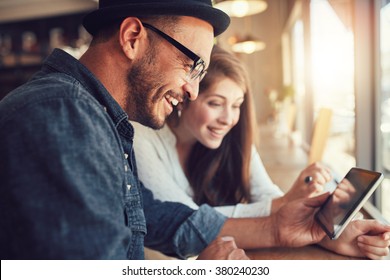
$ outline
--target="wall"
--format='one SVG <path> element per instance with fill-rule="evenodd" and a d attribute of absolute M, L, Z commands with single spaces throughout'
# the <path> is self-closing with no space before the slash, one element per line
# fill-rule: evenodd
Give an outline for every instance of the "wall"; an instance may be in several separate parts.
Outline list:
<path fill-rule="evenodd" d="M 281 36 L 287 17 L 288 12 L 291 8 L 291 1 L 281 0 L 268 0 L 268 8 L 262 13 L 242 18 L 233 18 L 230 26 L 226 32 L 219 36 L 218 41 L 224 48 L 230 48 L 228 41 L 230 37 L 237 34 L 242 35 L 250 34 L 266 42 L 266 47 L 264 50 L 250 54 L 238 54 L 249 70 L 251 80 L 256 109 L 257 118 L 258 122 L 263 122 L 267 120 L 271 113 L 271 105 L 266 94 L 266 92 L 272 89 L 282 91 L 282 69 L 281 46 Z"/>
<path fill-rule="evenodd" d="M 46 17 L 52 17 L 58 15 L 71 14 L 86 11 L 93 9 L 97 6 L 97 2 L 92 0 L 0 0 L 0 23 L 34 19 Z"/>
<path fill-rule="evenodd" d="M 39 70 L 43 61 L 54 47 L 62 47 L 67 46 L 68 51 L 72 50 L 74 55 L 77 50 L 82 50 L 88 43 L 90 38 L 86 31 L 80 27 L 83 16 L 88 12 L 95 9 L 97 2 L 90 0 L 0 0 L 0 100 L 12 90 L 18 86 L 26 82 L 35 72 Z"/>

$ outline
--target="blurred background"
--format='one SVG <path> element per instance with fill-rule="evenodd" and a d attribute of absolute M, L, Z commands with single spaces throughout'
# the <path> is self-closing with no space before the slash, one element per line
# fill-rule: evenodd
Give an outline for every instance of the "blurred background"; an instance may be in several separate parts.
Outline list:
<path fill-rule="evenodd" d="M 255 104 L 260 139 L 258 147 L 265 165 L 273 180 L 284 189 L 288 188 L 301 168 L 312 162 L 319 160 L 330 166 L 340 176 L 344 176 L 351 167 L 356 166 L 383 172 L 386 178 L 365 208 L 373 216 L 390 220 L 390 0 L 271 0 L 221 1 L 215 0 L 215 6 L 226 11 L 233 18 L 229 29 L 215 40 L 218 44 L 234 52 L 245 64 L 250 74 Z M 98 6 L 96 0 L 0 0 L 0 100 L 10 91 L 29 79 L 52 49 L 61 48 L 78 58 L 85 50 L 91 39 L 80 23 L 84 15 Z"/>

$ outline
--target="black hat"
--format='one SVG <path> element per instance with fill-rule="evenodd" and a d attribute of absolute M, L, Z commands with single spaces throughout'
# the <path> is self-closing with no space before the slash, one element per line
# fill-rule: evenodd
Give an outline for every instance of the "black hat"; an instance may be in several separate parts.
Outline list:
<path fill-rule="evenodd" d="M 211 24 L 214 29 L 214 37 L 225 31 L 230 24 L 230 20 L 229 16 L 220 10 L 212 7 L 211 0 L 100 0 L 98 9 L 86 15 L 83 21 L 83 25 L 88 32 L 93 35 L 102 27 L 111 23 L 117 20 L 123 19 L 130 16 L 142 17 L 143 16 L 166 15 L 189 16 L 201 19 Z"/>

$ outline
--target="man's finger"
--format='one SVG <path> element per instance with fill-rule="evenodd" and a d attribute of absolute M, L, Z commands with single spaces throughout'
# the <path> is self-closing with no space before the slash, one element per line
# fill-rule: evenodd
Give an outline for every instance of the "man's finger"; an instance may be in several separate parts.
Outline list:
<path fill-rule="evenodd" d="M 315 208 L 321 206 L 326 200 L 329 197 L 330 193 L 328 192 L 326 192 L 317 196 L 306 199 L 305 204 L 307 206 Z"/>

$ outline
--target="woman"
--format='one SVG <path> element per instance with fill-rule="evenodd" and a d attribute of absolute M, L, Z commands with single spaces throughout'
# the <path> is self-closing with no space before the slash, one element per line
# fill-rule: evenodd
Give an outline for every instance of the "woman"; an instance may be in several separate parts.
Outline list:
<path fill-rule="evenodd" d="M 322 190 L 322 185 L 331 179 L 330 171 L 319 164 L 313 164 L 303 171 L 288 192 L 284 194 L 270 179 L 254 146 L 254 117 L 247 73 L 240 61 L 231 54 L 218 47 L 214 47 L 208 72 L 200 84 L 200 94 L 196 101 L 186 103 L 180 111 L 176 110 L 170 117 L 166 126 L 158 131 L 135 124 L 136 135 L 134 144 L 140 178 L 146 186 L 152 190 L 156 198 L 165 201 L 179 201 L 195 209 L 203 203 L 209 204 L 228 217 L 251 217 L 266 216 L 275 211 L 285 202 L 301 197 L 305 197 Z M 303 179 L 309 175 L 314 179 L 309 185 Z"/>
<path fill-rule="evenodd" d="M 139 176 L 145 186 L 152 190 L 156 198 L 166 201 L 178 201 L 196 209 L 200 204 L 207 203 L 229 217 L 253 217 L 269 215 L 287 201 L 309 196 L 322 191 L 322 186 L 331 179 L 330 171 L 319 164 L 309 165 L 298 177 L 289 191 L 284 195 L 278 187 L 274 185 L 266 172 L 254 145 L 253 110 L 247 75 L 241 63 L 231 54 L 214 46 L 207 74 L 200 84 L 199 96 L 196 101 L 186 104 L 170 117 L 165 127 L 158 131 L 134 124 L 136 130 L 134 144 Z M 354 256 L 364 256 L 376 259 L 388 254 L 390 233 L 376 230 L 377 226 L 374 221 L 354 221 L 337 241 L 333 242 L 325 238 L 320 245 L 339 253 Z M 312 182 L 305 182 L 306 176 L 311 176 Z M 368 231 L 373 236 L 367 236 Z"/>

